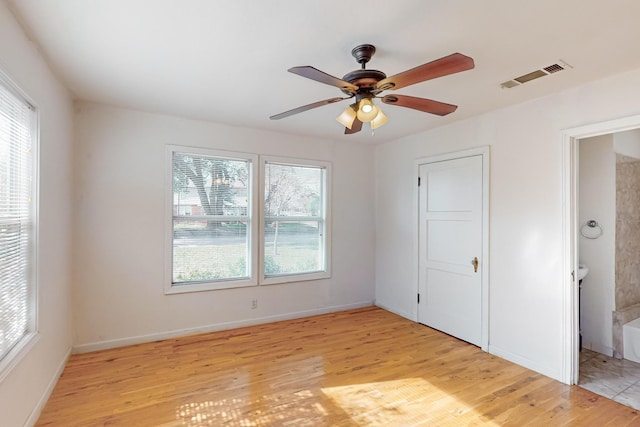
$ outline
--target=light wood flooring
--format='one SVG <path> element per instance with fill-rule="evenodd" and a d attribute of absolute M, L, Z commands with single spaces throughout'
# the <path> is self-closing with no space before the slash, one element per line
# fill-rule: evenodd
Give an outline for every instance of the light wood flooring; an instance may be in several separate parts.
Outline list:
<path fill-rule="evenodd" d="M 38 426 L 272 426 L 618 426 L 640 425 L 640 414 L 634 410 L 576 386 L 568 386 L 484 352 L 466 343 L 378 308 L 373 307 L 311 317 L 72 356 L 40 418 Z"/>

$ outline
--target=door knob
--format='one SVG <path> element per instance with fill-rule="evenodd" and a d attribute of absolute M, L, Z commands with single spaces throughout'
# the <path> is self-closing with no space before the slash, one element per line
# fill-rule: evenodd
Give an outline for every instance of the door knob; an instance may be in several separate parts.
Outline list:
<path fill-rule="evenodd" d="M 474 268 L 474 272 L 477 273 L 478 269 L 479 262 L 477 257 L 475 257 L 471 260 L 471 264 L 472 264 Z"/>

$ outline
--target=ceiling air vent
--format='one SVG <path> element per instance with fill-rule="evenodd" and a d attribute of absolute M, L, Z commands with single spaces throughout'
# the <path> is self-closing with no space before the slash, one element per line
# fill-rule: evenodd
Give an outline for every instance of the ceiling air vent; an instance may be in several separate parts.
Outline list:
<path fill-rule="evenodd" d="M 560 63 L 553 64 L 538 70 L 536 70 L 508 81 L 501 83 L 501 87 L 507 89 L 512 88 L 531 81 L 566 69 L 569 65 L 563 61 L 560 61 Z"/>
<path fill-rule="evenodd" d="M 558 64 L 553 64 L 544 68 L 543 69 L 543 70 L 550 74 L 552 74 L 561 71 L 565 69 L 564 67 Z"/>
<path fill-rule="evenodd" d="M 543 70 L 537 70 L 532 72 L 516 78 L 514 80 L 521 84 L 523 84 L 530 81 L 547 75 Z"/>

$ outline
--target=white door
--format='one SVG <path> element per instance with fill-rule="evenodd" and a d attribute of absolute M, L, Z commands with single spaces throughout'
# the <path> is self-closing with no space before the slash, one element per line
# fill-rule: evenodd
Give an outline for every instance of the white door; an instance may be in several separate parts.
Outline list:
<path fill-rule="evenodd" d="M 483 163 L 481 155 L 423 164 L 419 166 L 420 185 L 419 191 L 419 291 L 418 318 L 419 322 L 476 345 L 480 346 L 482 338 L 482 276 L 483 262 L 482 258 L 483 210 Z"/>

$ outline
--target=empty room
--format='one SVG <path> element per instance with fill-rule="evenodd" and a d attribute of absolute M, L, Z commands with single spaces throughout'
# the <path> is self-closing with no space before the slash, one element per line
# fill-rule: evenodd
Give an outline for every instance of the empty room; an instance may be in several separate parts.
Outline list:
<path fill-rule="evenodd" d="M 0 426 L 489 426 L 640 425 L 640 193 L 640 59 L 635 44 L 640 38 L 640 2 L 629 0 L 596 1 L 412 0 L 362 2 L 273 0 L 0 0 Z"/>

